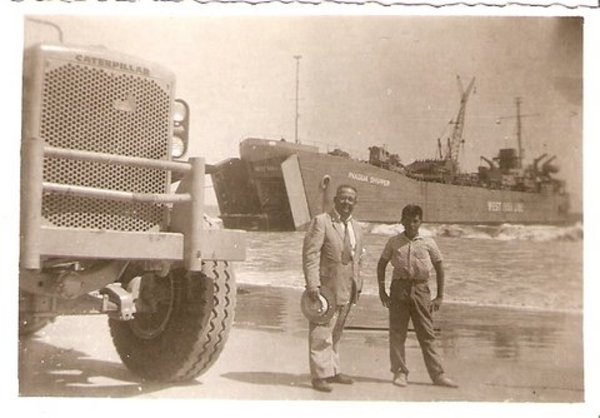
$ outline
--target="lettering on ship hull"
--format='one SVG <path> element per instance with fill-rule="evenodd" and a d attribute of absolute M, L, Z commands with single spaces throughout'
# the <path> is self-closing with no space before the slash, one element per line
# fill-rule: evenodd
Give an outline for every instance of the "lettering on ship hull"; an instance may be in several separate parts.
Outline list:
<path fill-rule="evenodd" d="M 513 212 L 520 213 L 524 212 L 524 202 L 512 202 L 492 201 L 488 201 L 487 204 L 489 212 Z"/>
<path fill-rule="evenodd" d="M 348 172 L 348 178 L 359 181 L 371 184 L 380 185 L 380 186 L 389 187 L 391 183 L 390 180 L 380 178 L 373 176 L 369 176 L 365 174 L 360 173 Z"/>

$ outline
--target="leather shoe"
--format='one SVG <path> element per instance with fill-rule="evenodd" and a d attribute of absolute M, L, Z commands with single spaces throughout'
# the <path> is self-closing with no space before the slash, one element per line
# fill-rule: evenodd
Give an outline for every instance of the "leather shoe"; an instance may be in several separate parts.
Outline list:
<path fill-rule="evenodd" d="M 447 377 L 443 375 L 439 376 L 433 381 L 434 385 L 452 388 L 457 388 L 458 386 L 454 381 Z"/>
<path fill-rule="evenodd" d="M 407 376 L 404 372 L 399 372 L 394 375 L 393 381 L 392 383 L 397 386 L 402 387 L 406 387 L 407 385 Z"/>
<path fill-rule="evenodd" d="M 340 373 L 334 376 L 327 379 L 327 382 L 331 383 L 348 384 L 353 384 L 354 380 L 348 376 Z"/>
<path fill-rule="evenodd" d="M 312 385 L 315 390 L 322 392 L 332 392 L 332 387 L 328 385 L 326 379 L 313 379 L 312 381 Z"/>

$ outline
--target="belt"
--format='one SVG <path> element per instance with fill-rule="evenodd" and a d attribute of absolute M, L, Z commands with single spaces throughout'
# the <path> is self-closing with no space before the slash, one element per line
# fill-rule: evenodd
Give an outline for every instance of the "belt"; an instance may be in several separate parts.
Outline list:
<path fill-rule="evenodd" d="M 408 279 L 400 278 L 396 278 L 391 281 L 393 282 L 398 282 L 406 284 L 419 284 L 428 283 L 429 279 Z"/>
<path fill-rule="evenodd" d="M 409 298 L 409 299 L 413 300 L 418 297 L 416 293 L 419 290 L 424 290 L 428 285 L 428 280 L 418 279 L 420 280 L 408 279 L 393 279 L 390 288 L 391 297 L 397 297 L 393 295 L 400 294 L 401 299 Z"/>

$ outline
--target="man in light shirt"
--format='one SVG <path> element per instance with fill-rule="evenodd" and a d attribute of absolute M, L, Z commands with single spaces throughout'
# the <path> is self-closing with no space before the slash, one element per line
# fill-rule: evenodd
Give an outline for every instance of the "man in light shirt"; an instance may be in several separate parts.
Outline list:
<path fill-rule="evenodd" d="M 408 330 L 409 319 L 411 319 L 422 351 L 428 374 L 435 385 L 449 387 L 458 387 L 453 381 L 445 376 L 440 357 L 435 348 L 435 336 L 433 322 L 431 313 L 437 311 L 442 304 L 444 293 L 444 275 L 441 252 L 432 238 L 419 236 L 419 229 L 423 216 L 422 207 L 415 205 L 408 205 L 403 208 L 401 224 L 405 227 L 403 232 L 389 239 L 380 257 L 377 268 L 377 275 L 380 299 L 384 307 L 389 308 L 389 339 L 391 370 L 393 374 L 393 384 L 400 387 L 406 387 L 409 370 L 406 365 L 405 350 L 405 342 Z M 431 270 L 435 270 L 437 286 L 437 296 L 432 300 L 428 282 Z M 388 262 L 392 264 L 393 272 L 389 295 L 385 287 L 385 273 Z"/>

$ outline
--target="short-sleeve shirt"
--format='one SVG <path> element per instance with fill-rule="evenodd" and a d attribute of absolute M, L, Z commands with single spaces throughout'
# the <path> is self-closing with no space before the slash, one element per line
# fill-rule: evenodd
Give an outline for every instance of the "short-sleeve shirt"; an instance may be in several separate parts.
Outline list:
<path fill-rule="evenodd" d="M 434 240 L 428 237 L 423 237 L 418 235 L 411 240 L 403 232 L 389 239 L 380 257 L 391 262 L 393 268 L 392 280 L 412 280 L 425 281 L 429 279 L 433 264 L 442 260 L 442 255 L 437 245 Z"/>

